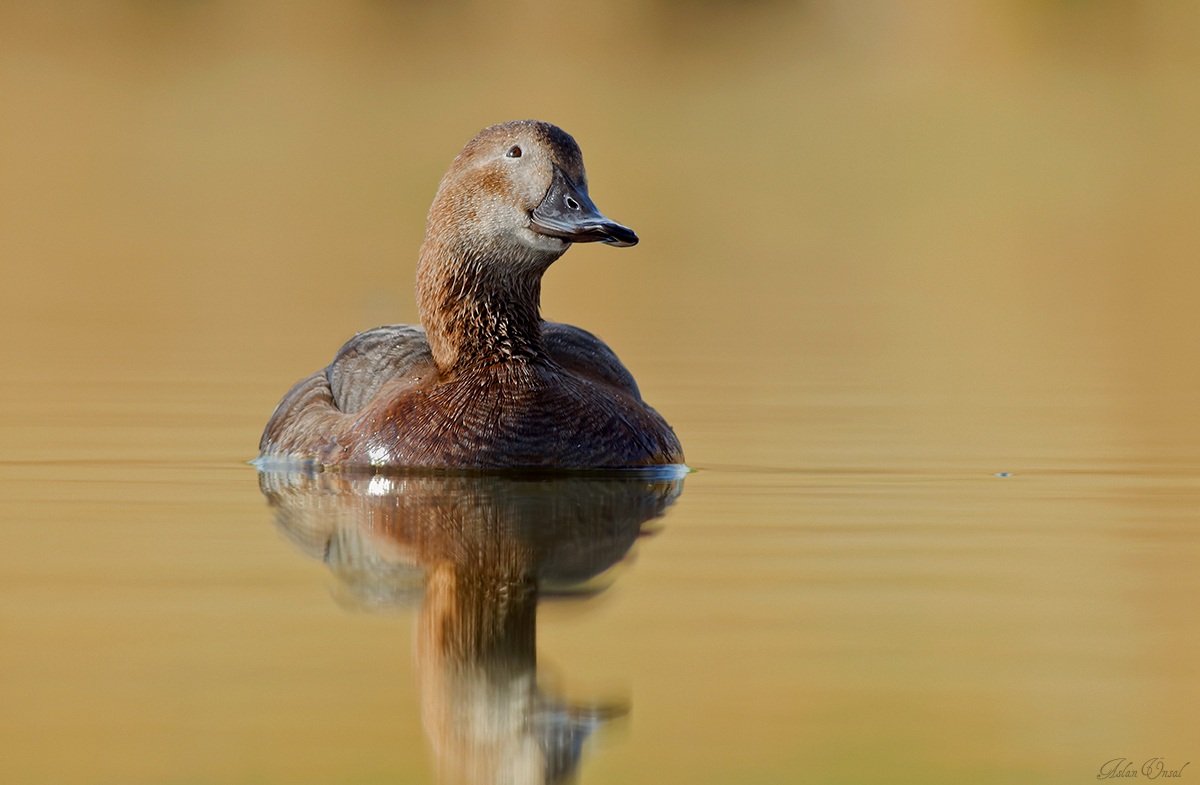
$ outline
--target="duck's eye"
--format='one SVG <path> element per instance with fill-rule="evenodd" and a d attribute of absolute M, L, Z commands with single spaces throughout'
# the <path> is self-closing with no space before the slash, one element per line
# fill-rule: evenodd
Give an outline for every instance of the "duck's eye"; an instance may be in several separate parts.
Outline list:
<path fill-rule="evenodd" d="M 565 202 L 568 208 L 572 210 L 576 210 L 580 209 L 580 205 L 572 196 L 568 196 L 565 198 Z"/>
<path fill-rule="evenodd" d="M 506 153 L 506 157 L 513 158 L 520 158 L 522 155 L 522 150 L 520 146 L 514 145 L 508 149 Z"/>

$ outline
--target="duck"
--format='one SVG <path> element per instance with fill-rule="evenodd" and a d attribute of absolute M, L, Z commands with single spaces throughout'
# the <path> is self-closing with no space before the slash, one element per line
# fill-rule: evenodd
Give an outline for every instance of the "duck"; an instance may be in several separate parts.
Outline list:
<path fill-rule="evenodd" d="M 612 468 L 683 465 L 681 443 L 663 417 L 644 402 L 633 375 L 603 341 L 582 328 L 544 320 L 539 312 L 542 275 L 575 243 L 597 242 L 621 248 L 638 244 L 635 231 L 605 217 L 590 199 L 582 152 L 573 137 L 553 124 L 528 119 L 489 126 L 467 143 L 440 182 L 429 211 L 416 273 L 416 299 L 421 325 L 388 325 L 361 332 L 344 344 L 327 367 L 297 382 L 276 406 L 260 438 L 259 460 L 301 461 L 325 467 L 384 467 L 437 469 Z"/>

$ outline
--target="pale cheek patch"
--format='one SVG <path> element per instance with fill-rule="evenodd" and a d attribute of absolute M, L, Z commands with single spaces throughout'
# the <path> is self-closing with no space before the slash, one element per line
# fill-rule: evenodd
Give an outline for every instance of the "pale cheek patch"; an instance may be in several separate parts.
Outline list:
<path fill-rule="evenodd" d="M 521 228 L 516 231 L 516 236 L 523 245 L 537 251 L 549 253 L 559 253 L 565 250 L 569 244 L 563 240 L 536 232 L 526 228 Z"/>

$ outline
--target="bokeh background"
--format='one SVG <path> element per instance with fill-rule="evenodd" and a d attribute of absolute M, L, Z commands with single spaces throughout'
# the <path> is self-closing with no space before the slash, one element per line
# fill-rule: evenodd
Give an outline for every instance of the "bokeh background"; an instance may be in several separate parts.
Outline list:
<path fill-rule="evenodd" d="M 145 373 L 262 380 L 268 389 L 323 361 L 346 335 L 372 324 L 415 320 L 410 284 L 427 207 L 440 175 L 466 139 L 492 122 L 528 116 L 550 120 L 573 132 L 585 150 L 597 203 L 645 236 L 639 249 L 577 248 L 547 278 L 545 312 L 595 330 L 639 368 L 665 354 L 716 362 L 691 381 L 720 385 L 749 373 L 787 375 L 816 363 L 902 385 L 954 387 L 1044 385 L 1086 377 L 1101 386 L 1140 376 L 1170 387 L 1197 382 L 1196 308 L 1200 151 L 1200 10 L 1187 2 L 598 2 L 576 10 L 548 4 L 196 2 L 0 3 L 0 236 L 5 274 L 3 351 L 10 373 L 76 378 Z"/>
<path fill-rule="evenodd" d="M 679 506 L 676 538 L 654 543 L 601 619 L 548 629 L 546 646 L 584 674 L 584 691 L 633 688 L 650 734 L 625 740 L 592 781 L 798 781 L 802 770 L 831 781 L 1068 781 L 1133 748 L 1157 754 L 1193 756 L 1200 681 L 1196 609 L 1200 339 L 1200 4 L 1179 1 L 833 2 L 631 0 L 482 2 L 147 0 L 37 3 L 0 1 L 0 432 L 7 553 L 0 583 L 0 736 L 5 764 L 25 782 L 402 781 L 429 777 L 409 681 L 405 621 L 335 617 L 320 570 L 278 544 L 246 467 L 271 407 L 294 380 L 325 364 L 347 336 L 377 324 L 416 321 L 411 285 L 427 207 L 443 171 L 468 138 L 490 123 L 530 116 L 560 124 L 581 143 L 596 204 L 643 237 L 637 248 L 576 247 L 547 274 L 542 311 L 602 336 L 634 371 L 648 400 L 675 425 L 697 474 Z M 1010 589 L 981 604 L 900 592 L 866 618 L 833 573 L 930 588 L 928 549 Z M 1084 484 L 1036 486 L 1020 502 L 971 495 L 971 486 L 861 487 L 862 479 L 988 476 L 1007 471 Z M 899 565 L 880 540 L 845 534 L 885 521 L 927 522 Z M 946 547 L 954 514 L 986 521 L 995 561 L 971 562 L 978 541 Z M 904 658 L 932 634 L 968 630 L 918 667 Z M 796 542 L 779 533 L 799 519 L 850 538 Z M 775 533 L 749 545 L 724 527 L 739 523 Z M 1048 596 L 1060 599 L 1038 612 L 1033 637 L 1022 611 Z M 1098 530 L 1107 538 L 1078 549 L 1075 537 Z M 341 645 L 355 665 L 335 666 Z"/>

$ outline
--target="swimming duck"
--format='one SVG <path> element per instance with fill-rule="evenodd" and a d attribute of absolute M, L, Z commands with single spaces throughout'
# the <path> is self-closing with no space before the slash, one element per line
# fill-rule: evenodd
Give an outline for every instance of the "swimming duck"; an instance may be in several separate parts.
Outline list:
<path fill-rule="evenodd" d="M 681 443 L 660 415 L 644 403 L 633 377 L 607 345 L 586 330 L 541 319 L 539 302 L 542 274 L 575 242 L 600 242 L 624 248 L 639 242 L 634 231 L 606 218 L 591 201 L 580 149 L 569 133 L 542 121 L 515 121 L 487 127 L 465 146 L 441 181 L 430 210 L 417 270 L 416 293 L 421 326 L 399 325 L 374 328 L 347 341 L 326 368 L 298 382 L 278 404 L 261 437 L 260 456 L 310 460 L 323 465 L 473 468 L 561 467 L 566 468 L 645 466 L 683 463 Z"/>

